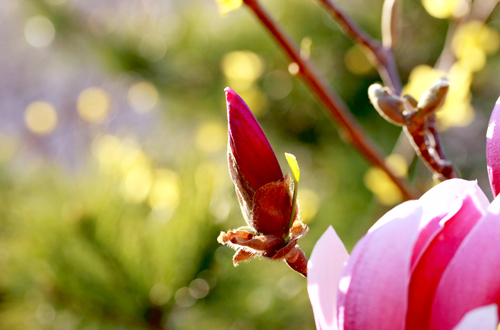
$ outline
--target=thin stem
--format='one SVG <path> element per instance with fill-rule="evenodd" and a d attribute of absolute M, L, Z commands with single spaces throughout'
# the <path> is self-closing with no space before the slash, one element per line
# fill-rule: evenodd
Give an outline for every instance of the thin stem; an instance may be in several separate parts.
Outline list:
<path fill-rule="evenodd" d="M 481 21 L 485 22 L 489 17 L 498 4 L 498 0 L 485 0 L 481 1 L 475 1 L 472 3 L 472 7 L 470 13 L 470 19 L 478 20 Z"/>
<path fill-rule="evenodd" d="M 299 74 L 313 94 L 324 104 L 328 112 L 344 130 L 348 139 L 370 162 L 384 170 L 401 191 L 405 199 L 415 199 L 420 195 L 414 188 L 409 185 L 407 181 L 395 175 L 391 169 L 385 164 L 383 154 L 375 144 L 365 133 L 361 126 L 351 114 L 348 110 L 346 106 L 332 88 L 329 87 L 311 63 L 307 60 L 302 58 L 297 46 L 281 27 L 277 25 L 266 10 L 259 4 L 257 0 L 244 0 L 244 3 L 249 7 L 277 41 L 289 58 L 299 66 Z"/>
<path fill-rule="evenodd" d="M 390 87 L 398 96 L 401 93 L 402 87 L 401 81 L 391 49 L 385 47 L 378 41 L 372 38 L 365 32 L 352 20 L 335 4 L 329 0 L 317 0 L 323 4 L 327 11 L 339 25 L 346 35 L 355 41 L 355 42 L 365 46 L 368 51 L 372 61 L 375 65 L 385 85 Z"/>
<path fill-rule="evenodd" d="M 385 47 L 379 42 L 371 37 L 365 32 L 353 21 L 334 3 L 330 0 L 317 0 L 324 5 L 326 9 L 342 28 L 345 34 L 358 43 L 366 47 L 368 53 L 375 63 L 377 69 L 385 85 L 389 86 L 398 96 L 401 92 L 402 83 L 398 72 L 393 53 L 390 47 Z M 456 172 L 449 161 L 447 161 L 443 152 L 441 145 L 438 131 L 435 129 L 434 116 L 424 123 L 414 123 L 410 121 L 406 122 L 404 132 L 410 141 L 420 159 L 424 162 L 433 173 L 435 178 L 441 181 L 456 177 Z M 428 140 L 425 136 L 429 133 L 431 134 L 432 146 L 425 142 Z M 389 16 L 385 15 L 386 20 Z"/>
<path fill-rule="evenodd" d="M 450 20 L 444 45 L 441 53 L 434 67 L 436 69 L 448 72 L 452 66 L 456 62 L 456 58 L 453 52 L 452 47 L 452 41 L 454 36 L 457 29 L 460 24 L 459 22 L 454 20 Z"/>

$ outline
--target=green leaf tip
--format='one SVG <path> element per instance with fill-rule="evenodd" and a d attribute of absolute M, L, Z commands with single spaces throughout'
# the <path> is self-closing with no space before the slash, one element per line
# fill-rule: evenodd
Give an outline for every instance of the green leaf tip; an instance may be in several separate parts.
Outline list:
<path fill-rule="evenodd" d="M 300 179 L 300 169 L 298 165 L 298 163 L 295 156 L 294 155 L 289 153 L 285 153 L 285 156 L 289 165 L 291 169 L 293 178 L 297 185 Z"/>

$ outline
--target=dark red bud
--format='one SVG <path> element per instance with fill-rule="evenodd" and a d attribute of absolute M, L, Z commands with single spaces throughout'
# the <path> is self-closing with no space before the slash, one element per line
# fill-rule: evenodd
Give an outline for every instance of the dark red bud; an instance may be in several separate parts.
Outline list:
<path fill-rule="evenodd" d="M 289 192 L 289 182 L 285 181 L 278 181 L 267 184 L 256 191 L 254 198 L 254 204 L 252 212 L 253 216 L 251 221 L 251 225 L 256 231 L 265 235 L 274 235 L 278 237 L 287 236 L 289 230 L 288 226 L 290 221 L 292 205 L 292 198 Z"/>
<path fill-rule="evenodd" d="M 239 95 L 230 88 L 225 88 L 228 116 L 228 125 L 229 147 L 240 170 L 254 191 L 268 183 L 284 179 L 282 172 L 276 157 L 261 127 L 247 105 Z"/>

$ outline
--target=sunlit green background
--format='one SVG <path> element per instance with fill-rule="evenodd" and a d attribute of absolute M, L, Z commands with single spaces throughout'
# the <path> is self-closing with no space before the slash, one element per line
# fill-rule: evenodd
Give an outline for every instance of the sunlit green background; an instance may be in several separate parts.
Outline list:
<path fill-rule="evenodd" d="M 260 121 L 284 169 L 288 171 L 283 152 L 296 154 L 302 172 L 299 198 L 310 233 L 299 243 L 307 256 L 328 225 L 333 225 L 349 250 L 368 228 L 400 198 L 384 177 L 347 144 L 303 84 L 292 75 L 293 69 L 259 23 L 245 7 L 221 16 L 214 0 L 5 0 L 0 2 L 0 205 L 0 329 L 217 329 L 240 330 L 269 329 L 315 329 L 305 280 L 282 263 L 258 260 L 233 268 L 231 259 L 233 251 L 216 243 L 219 232 L 244 225 L 226 165 L 226 114 L 223 88 L 229 85 L 244 97 Z M 341 34 L 334 22 L 312 0 L 267 0 L 263 2 L 300 44 L 303 56 L 310 57 L 335 88 L 365 128 L 387 154 L 392 152 L 401 131 L 380 118 L 368 103 L 367 87 L 380 79 L 357 46 Z M 465 65 L 450 80 L 457 89 L 450 97 L 455 101 L 441 120 L 445 150 L 464 178 L 477 180 L 490 197 L 485 164 L 485 135 L 488 117 L 500 90 L 500 57 L 497 53 L 500 13 L 497 9 L 487 21 L 488 32 L 464 31 L 463 41 L 476 53 L 457 55 Z M 414 68 L 425 63 L 433 67 L 442 49 L 450 20 L 431 17 L 420 1 L 403 1 L 402 39 L 395 52 L 404 84 Z M 372 36 L 380 38 L 381 0 L 337 1 Z M 403 143 L 396 148 L 395 167 L 423 192 L 432 185 L 431 175 Z M 435 73 L 427 66 L 413 72 L 413 89 L 430 88 L 418 79 Z M 437 17 L 448 9 L 438 9 Z"/>

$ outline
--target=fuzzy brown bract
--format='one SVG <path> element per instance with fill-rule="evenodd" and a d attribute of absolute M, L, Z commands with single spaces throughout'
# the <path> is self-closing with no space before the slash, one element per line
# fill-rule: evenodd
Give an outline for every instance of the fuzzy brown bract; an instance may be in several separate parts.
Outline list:
<path fill-rule="evenodd" d="M 243 229 L 221 232 L 218 238 L 218 242 L 229 246 L 236 250 L 233 260 L 235 267 L 241 262 L 259 256 L 275 260 L 283 260 L 294 270 L 307 277 L 307 258 L 297 244 L 298 239 L 305 235 L 308 229 L 306 225 L 300 220 L 300 210 L 297 202 L 296 206 L 295 215 L 292 225 L 289 227 L 292 209 L 292 193 L 290 187 L 293 182 L 290 175 L 286 175 L 284 180 L 280 180 L 268 183 L 254 191 L 239 168 L 235 161 L 230 148 L 229 147 L 228 159 L 231 177 L 234 183 L 240 206 L 243 215 L 252 232 Z"/>

